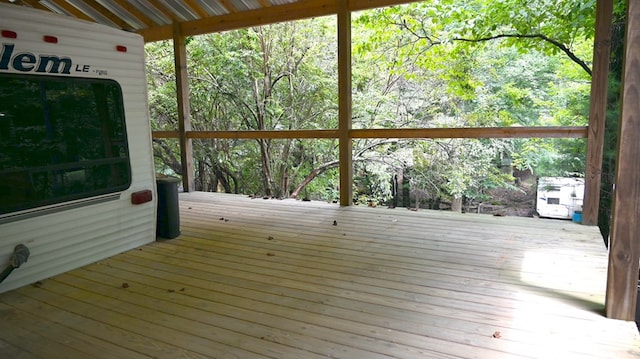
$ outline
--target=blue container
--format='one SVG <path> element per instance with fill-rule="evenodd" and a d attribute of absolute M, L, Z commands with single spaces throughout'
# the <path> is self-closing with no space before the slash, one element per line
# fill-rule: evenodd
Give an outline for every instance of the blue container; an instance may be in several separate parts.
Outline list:
<path fill-rule="evenodd" d="M 582 212 L 580 211 L 575 211 L 572 218 L 572 221 L 577 223 L 581 223 L 582 221 Z"/>

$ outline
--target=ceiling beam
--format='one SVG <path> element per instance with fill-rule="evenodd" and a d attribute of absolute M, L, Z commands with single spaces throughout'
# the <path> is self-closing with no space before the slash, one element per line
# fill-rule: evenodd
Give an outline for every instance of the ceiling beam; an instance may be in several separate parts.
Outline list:
<path fill-rule="evenodd" d="M 197 20 L 179 23 L 181 32 L 184 36 L 191 36 L 276 23 L 337 14 L 339 0 L 301 0 L 296 2 L 282 5 L 209 17 Z M 349 5 L 349 11 L 358 11 L 368 9 L 416 2 L 418 0 L 350 0 Z M 171 25 L 139 30 L 146 42 L 150 42 L 171 39 L 173 30 Z"/>
<path fill-rule="evenodd" d="M 388 7 L 399 5 L 402 5 L 410 3 L 424 1 L 422 0 L 349 0 L 349 11 L 358 11 L 377 8 Z"/>

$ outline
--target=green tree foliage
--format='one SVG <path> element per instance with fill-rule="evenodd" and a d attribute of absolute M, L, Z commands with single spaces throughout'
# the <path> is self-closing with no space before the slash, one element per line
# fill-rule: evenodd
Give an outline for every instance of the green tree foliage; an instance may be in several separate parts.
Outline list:
<path fill-rule="evenodd" d="M 512 179 L 511 175 L 502 173 L 496 164 L 497 156 L 505 150 L 504 143 L 499 141 L 468 139 L 450 139 L 416 143 L 414 147 L 412 174 L 412 180 L 415 187 L 423 189 L 424 199 L 434 201 L 441 197 L 450 200 L 465 198 L 485 200 L 485 190 L 501 186 Z"/>
<path fill-rule="evenodd" d="M 353 128 L 376 128 L 583 125 L 587 124 L 591 49 L 595 1 L 561 0 L 506 1 L 442 0 L 363 12 L 354 15 L 353 46 Z M 192 125 L 197 130 L 272 130 L 337 128 L 336 34 L 334 18 L 323 18 L 247 29 L 190 38 L 188 42 Z M 413 191 L 420 191 L 425 200 L 479 198 L 492 186 L 508 186 L 513 179 L 499 171 L 504 160 L 542 175 L 584 172 L 585 143 L 580 140 L 428 140 L 364 139 L 354 141 L 355 198 L 359 203 L 389 203 L 397 186 L 395 175 L 410 174 Z M 335 140 L 206 140 L 196 141 L 195 157 L 198 187 L 204 190 L 337 199 L 337 148 Z M 169 43 L 156 43 L 147 47 L 152 118 L 156 129 L 176 129 L 176 120 L 171 49 Z M 156 154 L 169 169 L 179 172 L 174 142 L 156 141 Z"/>
<path fill-rule="evenodd" d="M 325 18 L 313 21 L 302 21 L 194 37 L 187 41 L 192 126 L 196 130 L 280 130 L 310 128 L 331 128 L 336 126 L 337 111 L 335 102 L 336 80 L 335 74 L 336 60 L 332 30 Z M 296 140 L 269 140 L 259 139 L 254 141 L 226 140 L 195 140 L 194 147 L 197 189 L 212 191 L 220 189 L 229 192 L 257 193 L 271 196 L 287 196 L 301 179 L 305 171 L 309 171 L 319 164 L 335 157 L 335 143 L 328 141 L 313 143 Z M 151 113 L 157 128 L 176 129 L 174 76 L 169 57 L 165 56 L 170 44 L 160 43 L 146 48 L 149 65 Z M 157 141 L 156 154 L 178 174 L 180 165 L 174 162 L 176 149 L 164 142 Z"/>
<path fill-rule="evenodd" d="M 430 127 L 525 126 L 587 125 L 590 76 L 589 62 L 593 32 L 593 2 L 564 1 L 560 4 L 546 1 L 523 2 L 483 1 L 468 0 L 413 4 L 367 12 L 356 18 L 356 24 L 366 29 L 364 38 L 354 46 L 357 55 L 364 59 L 373 58 L 384 64 L 376 66 L 392 75 L 379 79 L 378 84 L 385 84 L 377 91 L 367 88 L 367 93 L 380 94 L 388 108 L 387 113 L 402 115 L 402 122 L 371 120 L 368 124 L 387 123 L 403 126 Z M 488 173 L 496 173 L 500 160 L 507 156 L 519 169 L 528 169 L 539 175 L 556 175 L 579 174 L 584 172 L 585 142 L 581 140 L 487 140 L 484 144 L 494 151 L 477 151 L 478 158 L 468 157 L 477 163 L 483 163 Z M 438 193 L 448 197 L 475 196 L 477 192 L 471 177 L 482 178 L 476 172 L 447 170 L 448 165 L 466 166 L 464 151 L 454 154 L 439 141 L 425 141 L 420 149 L 430 166 L 422 166 L 430 174 L 424 175 L 415 169 L 426 163 L 416 156 L 418 167 L 414 168 L 414 186 L 421 186 L 424 194 Z M 478 180 L 480 186 L 507 185 L 505 176 L 487 176 L 492 181 Z M 382 104 L 376 103 L 376 116 L 380 118 Z M 433 174 L 436 167 L 445 175 Z M 367 79 L 374 75 L 366 73 Z"/>

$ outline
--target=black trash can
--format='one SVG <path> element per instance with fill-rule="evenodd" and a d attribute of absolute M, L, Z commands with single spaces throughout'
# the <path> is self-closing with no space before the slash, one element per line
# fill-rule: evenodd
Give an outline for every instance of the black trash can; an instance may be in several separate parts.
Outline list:
<path fill-rule="evenodd" d="M 156 177 L 158 202 L 157 203 L 157 228 L 156 233 L 157 237 L 164 239 L 173 239 L 180 235 L 179 203 L 178 198 L 178 186 L 180 179 L 173 177 Z"/>
<path fill-rule="evenodd" d="M 637 328 L 640 330 L 640 279 L 638 282 L 637 290 L 636 307 L 635 320 Z"/>

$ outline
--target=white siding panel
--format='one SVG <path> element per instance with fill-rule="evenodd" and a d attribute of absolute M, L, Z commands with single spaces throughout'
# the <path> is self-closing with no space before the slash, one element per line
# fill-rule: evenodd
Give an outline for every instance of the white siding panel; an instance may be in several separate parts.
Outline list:
<path fill-rule="evenodd" d="M 0 286 L 1 292 L 32 283 L 140 246 L 155 240 L 156 194 L 149 119 L 148 114 L 143 42 L 139 35 L 124 32 L 96 24 L 72 19 L 26 8 L 0 4 L 0 21 L 2 28 L 17 32 L 16 51 L 28 51 L 36 53 L 70 57 L 75 64 L 89 65 L 96 69 L 107 70 L 107 74 L 72 72 L 71 76 L 113 79 L 119 83 L 123 92 L 132 174 L 131 187 L 120 193 L 119 199 L 110 201 L 0 224 L 0 270 L 5 269 L 16 244 L 24 244 L 30 249 L 31 255 L 27 263 L 13 272 Z M 131 204 L 131 193 L 147 189 L 153 190 L 153 202 L 135 206 Z M 43 35 L 58 36 L 58 44 L 47 44 L 42 41 Z M 127 53 L 122 53 L 115 50 L 116 45 L 127 46 Z"/>

